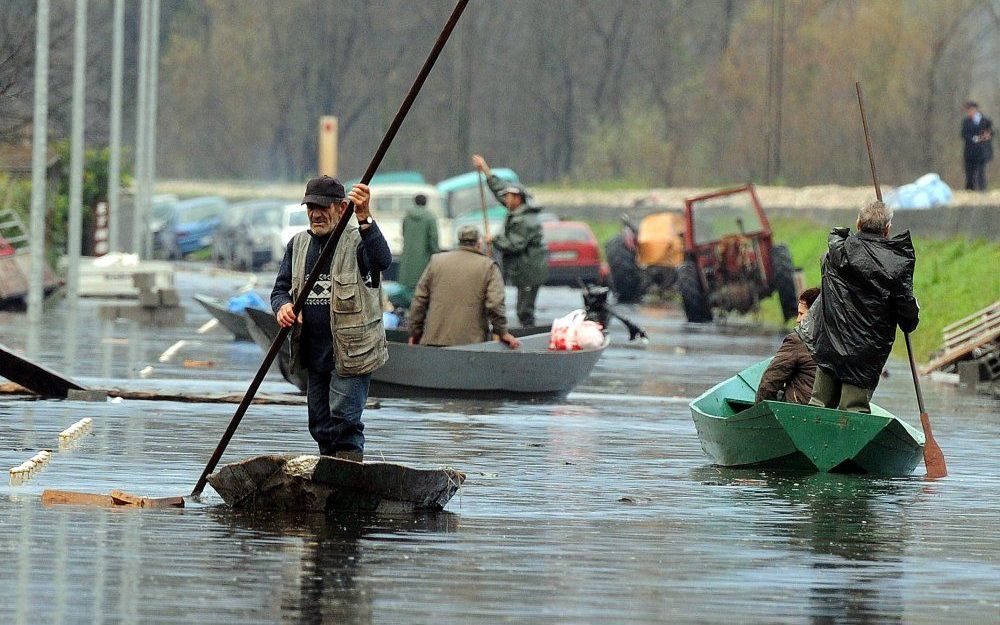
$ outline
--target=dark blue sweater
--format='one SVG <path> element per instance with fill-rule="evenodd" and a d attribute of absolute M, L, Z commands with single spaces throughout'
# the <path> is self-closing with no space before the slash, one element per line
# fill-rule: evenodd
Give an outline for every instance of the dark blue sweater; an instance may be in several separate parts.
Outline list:
<path fill-rule="evenodd" d="M 334 356 L 330 323 L 330 299 L 331 293 L 330 264 L 320 271 L 319 277 L 302 309 L 303 323 L 301 341 L 302 362 L 308 370 L 330 372 L 334 367 Z M 360 230 L 361 242 L 355 251 L 360 274 L 369 286 L 378 286 L 381 273 L 390 266 L 393 257 L 385 238 L 374 223 L 370 228 Z M 271 295 L 272 310 L 276 313 L 284 304 L 293 302 L 290 292 L 292 284 L 292 241 L 288 242 Z M 306 258 L 306 272 L 312 273 L 323 246 L 329 240 L 330 234 L 318 238 L 310 232 L 310 243 Z"/>

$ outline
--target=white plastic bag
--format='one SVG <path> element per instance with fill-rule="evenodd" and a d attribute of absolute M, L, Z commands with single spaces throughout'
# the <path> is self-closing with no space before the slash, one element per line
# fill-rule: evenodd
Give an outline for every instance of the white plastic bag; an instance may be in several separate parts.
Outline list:
<path fill-rule="evenodd" d="M 554 320 L 551 328 L 549 349 L 559 351 L 572 351 L 600 347 L 604 339 L 601 325 L 595 322 L 585 320 L 585 311 L 577 309 L 564 316 Z"/>

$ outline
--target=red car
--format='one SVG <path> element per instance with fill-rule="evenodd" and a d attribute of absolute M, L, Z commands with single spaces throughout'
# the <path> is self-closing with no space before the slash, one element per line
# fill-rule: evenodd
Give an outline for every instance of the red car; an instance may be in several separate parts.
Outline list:
<path fill-rule="evenodd" d="M 598 242 L 590 227 L 585 222 L 547 220 L 542 223 L 548 254 L 548 274 L 547 285 L 557 285 L 578 286 L 580 281 L 586 284 L 603 284 L 608 273 L 608 267 L 601 262 Z"/>

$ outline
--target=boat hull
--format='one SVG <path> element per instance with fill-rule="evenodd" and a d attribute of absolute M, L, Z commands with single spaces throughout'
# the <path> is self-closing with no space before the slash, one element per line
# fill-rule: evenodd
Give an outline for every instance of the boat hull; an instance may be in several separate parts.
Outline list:
<path fill-rule="evenodd" d="M 587 377 L 605 348 L 572 352 L 551 352 L 547 350 L 548 334 L 543 332 L 525 336 L 532 328 L 518 328 L 512 332 L 522 340 L 522 349 L 513 351 L 495 341 L 446 348 L 408 345 L 406 330 L 387 330 L 389 357 L 387 364 L 373 373 L 369 395 L 383 398 L 402 397 L 469 398 L 481 399 L 510 398 L 528 399 L 564 396 Z M 247 324 L 254 341 L 264 350 L 268 349 L 280 329 L 273 316 L 265 312 L 247 309 Z M 290 374 L 288 347 L 279 352 L 278 361 L 281 372 L 285 379 L 304 391 L 306 387 L 305 375 L 294 376 Z"/>
<path fill-rule="evenodd" d="M 225 465 L 207 478 L 209 483 L 232 508 L 246 510 L 321 512 L 333 513 L 342 511 L 396 513 L 443 509 L 465 480 L 465 474 L 451 469 L 416 469 L 386 462 L 361 463 L 326 456 L 304 455 L 264 455 Z"/>
<path fill-rule="evenodd" d="M 873 403 L 871 414 L 860 413 L 773 401 L 753 403 L 760 377 L 770 360 L 766 360 L 717 385 L 691 403 L 692 416 L 704 451 L 716 465 L 738 467 L 756 466 L 828 472 L 843 472 L 885 475 L 910 475 L 922 457 L 924 439 L 922 433 Z"/>
<path fill-rule="evenodd" d="M 273 314 L 248 307 L 247 312 L 246 327 L 253 341 L 266 353 L 280 330 L 278 323 Z M 295 386 L 302 392 L 307 392 L 307 375 L 305 371 L 300 371 L 294 374 L 291 372 L 290 339 L 286 339 L 285 344 L 279 352 L 276 360 L 282 377 L 291 384 Z"/>
<path fill-rule="evenodd" d="M 196 294 L 193 298 L 202 306 L 229 331 L 233 334 L 235 340 L 245 341 L 249 341 L 253 340 L 249 331 L 247 328 L 246 315 L 229 311 L 224 302 L 217 299 L 202 295 Z"/>
<path fill-rule="evenodd" d="M 544 333 L 521 338 L 521 349 L 511 350 L 496 341 L 442 348 L 389 342 L 389 362 L 373 373 L 371 393 L 379 397 L 402 397 L 425 396 L 444 398 L 513 398 L 529 399 L 564 396 L 587 378 L 606 347 L 570 352 L 548 350 L 549 334 Z"/>

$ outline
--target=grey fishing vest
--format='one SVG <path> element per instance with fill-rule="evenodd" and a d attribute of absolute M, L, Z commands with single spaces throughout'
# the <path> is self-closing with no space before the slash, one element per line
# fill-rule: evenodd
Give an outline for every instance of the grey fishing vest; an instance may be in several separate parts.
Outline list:
<path fill-rule="evenodd" d="M 382 318 L 382 287 L 372 288 L 365 285 L 357 263 L 356 251 L 362 239 L 356 225 L 345 230 L 334 253 L 330 269 L 331 286 L 330 317 L 336 372 L 342 376 L 356 376 L 371 373 L 388 361 L 387 343 Z M 291 297 L 295 300 L 301 291 L 306 277 L 306 258 L 312 235 L 304 231 L 292 237 L 292 278 Z M 291 365 L 294 371 L 301 369 L 299 344 L 301 337 L 301 325 L 293 327 L 291 346 Z"/>

